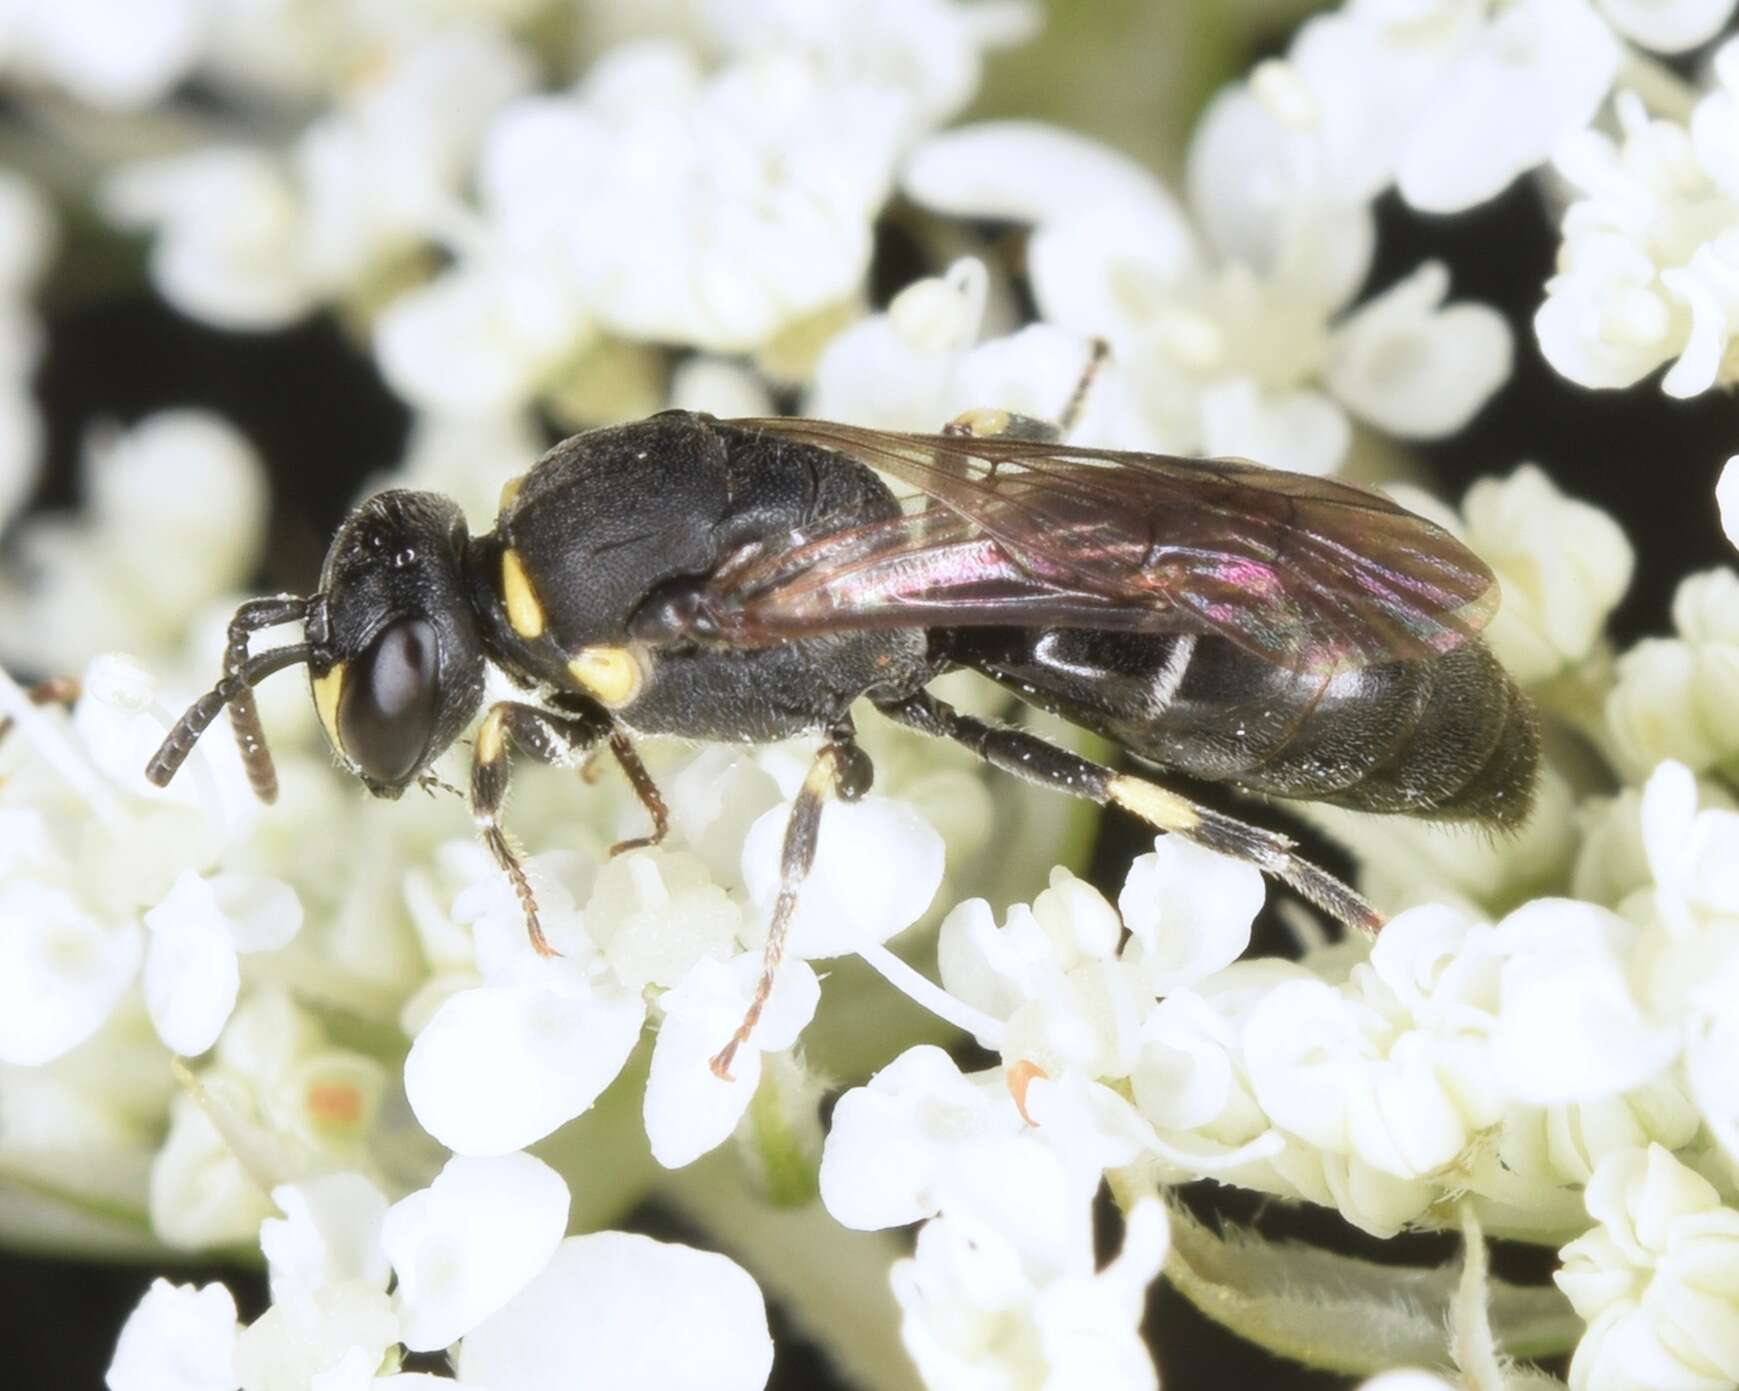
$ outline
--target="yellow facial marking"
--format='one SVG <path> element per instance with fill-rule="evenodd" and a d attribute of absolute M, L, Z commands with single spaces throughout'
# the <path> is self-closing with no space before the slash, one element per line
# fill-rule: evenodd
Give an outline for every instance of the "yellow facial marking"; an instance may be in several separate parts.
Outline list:
<path fill-rule="evenodd" d="M 579 685 L 607 707 L 618 707 L 631 702 L 639 692 L 644 680 L 642 664 L 628 647 L 599 645 L 584 648 L 568 664 L 569 672 Z"/>
<path fill-rule="evenodd" d="M 532 588 L 522 562 L 515 549 L 506 549 L 502 557 L 502 590 L 510 624 L 519 636 L 530 639 L 539 637 L 545 629 L 545 618 L 541 605 Z"/>
<path fill-rule="evenodd" d="M 961 413 L 952 423 L 953 431 L 983 438 L 993 438 L 1001 435 L 1009 428 L 1010 418 L 1008 411 L 997 409 L 974 409 Z"/>
<path fill-rule="evenodd" d="M 345 673 L 345 663 L 339 662 L 334 664 L 326 674 L 312 679 L 312 689 L 318 715 L 333 749 L 342 754 L 344 749 L 338 726 L 337 714 Z"/>
<path fill-rule="evenodd" d="M 522 474 L 509 479 L 503 486 L 500 492 L 498 503 L 498 512 L 505 512 L 512 506 L 527 476 Z"/>
<path fill-rule="evenodd" d="M 487 715 L 479 729 L 475 742 L 474 753 L 476 760 L 483 763 L 493 763 L 499 759 L 503 751 L 503 715 L 500 708 L 495 708 Z"/>
<path fill-rule="evenodd" d="M 1127 775 L 1119 775 L 1107 787 L 1111 800 L 1154 826 L 1170 831 L 1190 831 L 1199 824 L 1200 818 L 1194 807 L 1184 798 L 1152 783 Z"/>

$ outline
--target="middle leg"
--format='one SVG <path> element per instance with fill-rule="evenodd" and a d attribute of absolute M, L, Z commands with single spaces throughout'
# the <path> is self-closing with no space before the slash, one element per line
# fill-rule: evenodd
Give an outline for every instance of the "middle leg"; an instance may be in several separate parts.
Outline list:
<path fill-rule="evenodd" d="M 853 802 L 866 793 L 873 782 L 873 764 L 855 741 L 855 732 L 848 717 L 830 731 L 827 742 L 818 750 L 795 801 L 786 826 L 781 852 L 780 889 L 763 949 L 761 968 L 754 995 L 739 1028 L 711 1062 L 713 1074 L 728 1081 L 735 1052 L 749 1038 L 763 1011 L 784 953 L 785 940 L 797 906 L 799 889 L 813 865 L 822 809 L 831 796 Z"/>
<path fill-rule="evenodd" d="M 996 767 L 1027 780 L 1106 805 L 1118 805 L 1161 831 L 1180 834 L 1202 846 L 1246 861 L 1283 882 L 1342 923 L 1369 935 L 1381 928 L 1384 919 L 1351 887 L 1294 853 L 1296 844 L 1289 838 L 1201 806 L 1147 779 L 1115 772 L 1014 727 L 992 725 L 960 713 L 923 691 L 915 696 L 880 707 L 892 719 L 928 734 L 960 743 Z"/>
<path fill-rule="evenodd" d="M 656 783 L 640 759 L 630 739 L 619 730 L 613 730 L 609 737 L 609 748 L 644 808 L 653 819 L 652 835 L 622 840 L 610 847 L 611 857 L 631 850 L 659 845 L 669 832 L 669 812 Z"/>

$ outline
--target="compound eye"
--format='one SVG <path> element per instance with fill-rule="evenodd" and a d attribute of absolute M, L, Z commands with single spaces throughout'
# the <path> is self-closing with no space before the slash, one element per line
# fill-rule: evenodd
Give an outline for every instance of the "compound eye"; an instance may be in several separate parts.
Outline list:
<path fill-rule="evenodd" d="M 397 621 L 381 633 L 352 668 L 345 681 L 337 720 L 345 754 L 369 777 L 386 784 L 402 784 L 417 770 L 432 739 L 437 712 L 437 639 L 432 625 L 422 618 Z"/>

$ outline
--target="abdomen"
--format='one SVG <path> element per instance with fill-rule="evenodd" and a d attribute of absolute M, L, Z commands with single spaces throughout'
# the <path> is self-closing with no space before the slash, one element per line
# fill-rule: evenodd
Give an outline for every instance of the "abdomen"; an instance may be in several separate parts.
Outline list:
<path fill-rule="evenodd" d="M 938 639 L 948 659 L 976 668 L 1031 702 L 1087 728 L 1168 769 L 1274 796 L 1320 801 L 1360 810 L 1517 825 L 1527 816 L 1537 767 L 1538 739 L 1532 708 L 1483 643 L 1470 642 L 1432 660 L 1407 660 L 1344 670 L 1325 681 L 1264 661 L 1216 635 L 1125 634 L 1088 630 L 956 629 Z"/>

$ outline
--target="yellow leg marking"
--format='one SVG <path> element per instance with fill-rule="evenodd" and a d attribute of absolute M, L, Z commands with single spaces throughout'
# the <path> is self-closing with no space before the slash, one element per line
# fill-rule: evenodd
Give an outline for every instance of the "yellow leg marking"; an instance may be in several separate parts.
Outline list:
<path fill-rule="evenodd" d="M 644 671 L 640 661 L 632 650 L 624 646 L 596 645 L 583 648 L 568 664 L 569 672 L 577 683 L 607 707 L 619 707 L 632 701 L 639 692 L 644 680 Z"/>
<path fill-rule="evenodd" d="M 345 663 L 337 662 L 322 676 L 312 678 L 311 685 L 318 716 L 334 751 L 345 757 L 344 745 L 339 731 L 337 714 L 345 676 Z"/>
<path fill-rule="evenodd" d="M 1119 775 L 1111 780 L 1107 790 L 1113 802 L 1153 825 L 1167 831 L 1186 832 L 1193 830 L 1201 823 L 1200 814 L 1188 800 L 1157 785 L 1128 775 Z"/>
<path fill-rule="evenodd" d="M 515 550 L 509 548 L 502 553 L 502 590 L 510 624 L 519 636 L 530 639 L 539 637 L 545 629 L 545 617 L 540 603 L 533 590 L 522 561 Z"/>
<path fill-rule="evenodd" d="M 1009 411 L 998 409 L 972 409 L 962 413 L 949 424 L 945 433 L 962 434 L 982 438 L 993 438 L 1002 434 L 1009 428 L 1010 420 Z"/>
<path fill-rule="evenodd" d="M 484 763 L 493 763 L 501 757 L 503 750 L 503 728 L 504 720 L 501 709 L 492 709 L 479 728 L 475 743 L 474 753 L 477 760 Z"/>
<path fill-rule="evenodd" d="M 509 479 L 503 486 L 499 494 L 498 507 L 498 512 L 506 512 L 514 503 L 527 475 L 522 474 Z"/>

